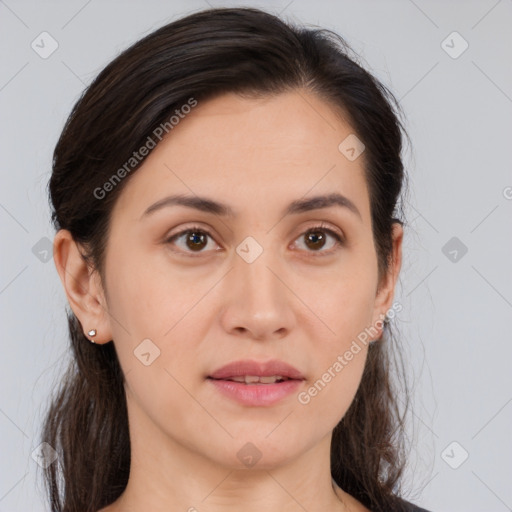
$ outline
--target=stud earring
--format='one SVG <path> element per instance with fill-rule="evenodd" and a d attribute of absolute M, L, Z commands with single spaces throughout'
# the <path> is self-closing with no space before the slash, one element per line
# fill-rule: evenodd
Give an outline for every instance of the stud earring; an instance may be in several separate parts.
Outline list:
<path fill-rule="evenodd" d="M 88 335 L 91 337 L 92 337 L 96 336 L 97 332 L 96 329 L 90 329 L 92 330 L 88 331 Z M 96 342 L 92 339 L 91 338 L 91 343 L 95 343 Z"/>

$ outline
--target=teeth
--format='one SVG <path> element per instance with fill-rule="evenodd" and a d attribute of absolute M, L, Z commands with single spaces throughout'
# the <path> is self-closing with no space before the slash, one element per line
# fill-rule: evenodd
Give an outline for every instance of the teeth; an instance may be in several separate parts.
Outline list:
<path fill-rule="evenodd" d="M 285 378 L 281 376 L 252 376 L 249 375 L 245 376 L 238 376 L 230 378 L 230 380 L 237 382 L 248 384 L 253 384 L 257 383 L 262 384 L 271 384 L 275 383 L 279 380 L 285 380 Z"/>
<path fill-rule="evenodd" d="M 259 380 L 261 383 L 266 384 L 275 383 L 278 379 L 282 379 L 282 377 L 278 376 L 269 376 L 265 377 L 260 377 Z"/>

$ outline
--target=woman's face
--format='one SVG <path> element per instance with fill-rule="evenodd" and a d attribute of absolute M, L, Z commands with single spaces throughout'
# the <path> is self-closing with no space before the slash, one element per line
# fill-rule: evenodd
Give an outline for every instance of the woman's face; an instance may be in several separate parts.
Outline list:
<path fill-rule="evenodd" d="M 132 441 L 156 457 L 163 457 L 167 448 L 186 451 L 224 467 L 241 468 L 255 464 L 266 469 L 287 462 L 325 441 L 348 409 L 359 385 L 368 348 L 358 335 L 376 325 L 391 306 L 396 272 L 378 294 L 377 258 L 371 228 L 369 196 L 363 173 L 364 154 L 354 159 L 352 129 L 334 114 L 330 106 L 303 90 L 262 99 L 246 99 L 230 94 L 197 105 L 148 156 L 141 168 L 130 177 L 113 210 L 105 266 L 107 300 L 104 330 L 109 329 L 125 375 Z M 263 365 L 273 359 L 296 368 L 296 378 L 284 382 L 249 384 L 230 380 L 245 375 L 284 375 L 286 369 Z M 352 206 L 309 200 L 340 193 Z M 255 368 L 239 366 L 220 375 L 216 370 L 240 360 L 255 362 Z M 161 201 L 177 195 L 188 199 L 189 205 Z"/>

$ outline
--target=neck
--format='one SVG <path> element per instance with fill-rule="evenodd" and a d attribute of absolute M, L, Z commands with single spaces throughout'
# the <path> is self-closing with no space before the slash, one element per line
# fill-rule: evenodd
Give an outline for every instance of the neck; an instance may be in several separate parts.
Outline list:
<path fill-rule="evenodd" d="M 223 512 L 238 511 L 243 507 L 244 512 L 254 512 L 264 510 L 268 512 L 347 511 L 346 504 L 353 503 L 353 499 L 333 484 L 330 472 L 330 435 L 305 452 L 280 464 L 267 467 L 263 465 L 263 459 L 250 469 L 224 465 L 215 457 L 223 455 L 212 450 L 211 458 L 195 452 L 175 439 L 171 439 L 151 422 L 143 420 L 138 416 L 130 420 L 130 428 L 136 430 L 138 435 L 132 436 L 130 477 L 125 491 L 112 507 L 108 507 L 104 512 L 150 510 L 154 512 L 177 510 L 187 512 Z M 236 445 L 244 445 L 237 440 Z"/>

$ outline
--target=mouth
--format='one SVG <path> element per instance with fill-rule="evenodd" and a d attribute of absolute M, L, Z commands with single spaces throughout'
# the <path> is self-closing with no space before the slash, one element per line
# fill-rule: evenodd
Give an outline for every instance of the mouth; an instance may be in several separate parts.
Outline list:
<path fill-rule="evenodd" d="M 304 377 L 298 369 L 283 361 L 274 359 L 265 362 L 261 362 L 253 360 L 241 360 L 230 363 L 216 370 L 207 377 L 217 380 L 231 380 L 248 384 L 256 383 L 269 384 L 275 381 L 292 380 L 304 380 Z"/>
<path fill-rule="evenodd" d="M 235 382 L 242 383 L 246 385 L 263 385 L 274 384 L 290 380 L 299 380 L 297 379 L 290 379 L 284 376 L 258 376 L 247 375 L 243 376 L 234 376 L 221 379 L 215 379 L 212 377 L 207 377 L 214 380 L 222 380 Z"/>
<path fill-rule="evenodd" d="M 246 360 L 231 363 L 217 370 L 207 377 L 207 381 L 211 382 L 223 395 L 243 405 L 250 406 L 267 406 L 275 404 L 283 400 L 299 388 L 305 380 L 300 371 L 282 361 L 272 360 L 264 363 Z"/>

